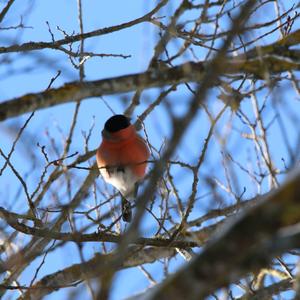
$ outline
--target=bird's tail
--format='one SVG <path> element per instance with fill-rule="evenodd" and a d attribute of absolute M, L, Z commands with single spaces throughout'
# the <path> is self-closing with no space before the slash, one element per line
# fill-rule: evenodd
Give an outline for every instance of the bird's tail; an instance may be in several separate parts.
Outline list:
<path fill-rule="evenodd" d="M 122 200 L 121 198 L 122 204 L 121 202 L 122 208 L 122 218 L 124 222 L 131 222 L 132 218 L 132 210 L 130 202 L 123 196 L 121 196 Z"/>
<path fill-rule="evenodd" d="M 136 183 L 134 189 L 130 194 L 126 195 L 126 198 L 121 194 L 122 215 L 122 218 L 124 222 L 131 222 L 132 218 L 132 202 L 134 202 L 136 198 L 138 191 L 138 183 Z"/>

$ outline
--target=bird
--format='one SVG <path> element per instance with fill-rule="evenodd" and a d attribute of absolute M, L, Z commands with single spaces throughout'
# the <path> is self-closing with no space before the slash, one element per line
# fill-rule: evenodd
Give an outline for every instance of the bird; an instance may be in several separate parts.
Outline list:
<path fill-rule="evenodd" d="M 104 180 L 114 186 L 121 193 L 122 211 L 122 218 L 124 222 L 130 222 L 132 218 L 131 202 L 137 195 L 138 184 L 146 176 L 147 161 L 150 155 L 150 152 L 146 142 L 141 136 L 137 134 L 135 127 L 130 123 L 130 119 L 124 115 L 118 114 L 109 118 L 105 123 L 102 132 L 102 141 L 96 152 L 96 159 L 99 170 Z"/>

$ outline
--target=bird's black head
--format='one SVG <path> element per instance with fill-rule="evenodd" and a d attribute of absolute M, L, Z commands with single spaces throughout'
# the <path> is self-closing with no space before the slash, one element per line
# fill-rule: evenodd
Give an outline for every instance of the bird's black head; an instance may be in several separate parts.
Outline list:
<path fill-rule="evenodd" d="M 107 132 L 111 133 L 119 131 L 119 130 L 127 128 L 130 124 L 130 119 L 123 115 L 114 115 L 113 117 L 109 118 L 106 122 L 104 126 L 104 128 Z"/>

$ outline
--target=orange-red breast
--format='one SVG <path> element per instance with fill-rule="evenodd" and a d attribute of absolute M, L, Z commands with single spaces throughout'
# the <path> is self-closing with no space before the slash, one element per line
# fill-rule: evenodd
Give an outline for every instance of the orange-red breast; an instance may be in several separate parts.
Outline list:
<path fill-rule="evenodd" d="M 131 125 L 129 119 L 123 115 L 115 115 L 106 121 L 102 134 L 102 142 L 99 147 L 96 154 L 97 162 L 100 172 L 106 182 L 111 184 L 120 191 L 122 198 L 122 217 L 125 222 L 130 222 L 132 215 L 131 206 L 128 200 L 136 195 L 137 188 L 137 184 L 145 175 L 147 163 L 146 162 L 150 154 L 146 142 L 137 134 L 133 125 Z"/>

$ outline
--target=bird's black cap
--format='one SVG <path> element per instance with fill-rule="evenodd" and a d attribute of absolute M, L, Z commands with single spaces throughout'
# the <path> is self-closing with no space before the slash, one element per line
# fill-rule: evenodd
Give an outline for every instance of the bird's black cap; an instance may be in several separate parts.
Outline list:
<path fill-rule="evenodd" d="M 115 115 L 107 120 L 104 126 L 104 128 L 107 132 L 111 133 L 119 131 L 119 130 L 127 128 L 129 125 L 130 127 L 130 119 L 125 116 L 120 114 L 121 115 Z"/>

